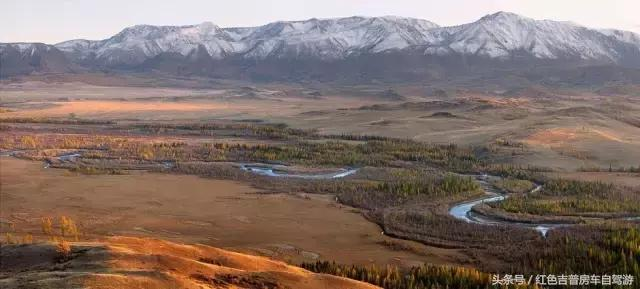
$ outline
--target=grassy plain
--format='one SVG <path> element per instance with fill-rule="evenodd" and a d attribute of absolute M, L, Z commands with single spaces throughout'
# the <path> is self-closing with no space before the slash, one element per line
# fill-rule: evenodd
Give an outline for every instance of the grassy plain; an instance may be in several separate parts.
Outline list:
<path fill-rule="evenodd" d="M 402 99 L 388 99 L 382 94 L 388 87 L 371 85 L 354 87 L 342 86 L 287 84 L 199 83 L 199 88 L 186 88 L 193 83 L 183 80 L 165 81 L 163 86 L 150 85 L 163 82 L 137 78 L 117 79 L 95 76 L 76 79 L 80 76 L 53 79 L 29 78 L 18 81 L 0 83 L 3 111 L 0 118 L 31 117 L 47 117 L 66 118 L 71 115 L 80 118 L 127 121 L 182 122 L 186 121 L 235 120 L 256 120 L 275 123 L 285 123 L 295 128 L 312 129 L 324 134 L 371 134 L 437 143 L 455 143 L 459 145 L 491 146 L 503 153 L 505 159 L 516 164 L 542 166 L 567 171 L 590 167 L 624 167 L 640 165 L 640 98 L 621 95 L 602 96 L 586 90 L 558 90 L 545 98 L 516 94 L 483 93 L 465 90 L 456 90 L 446 96 L 429 94 L 429 88 L 416 85 L 397 85 L 393 88 Z"/>
<path fill-rule="evenodd" d="M 457 251 L 430 247 L 414 242 L 393 239 L 380 234 L 378 226 L 366 220 L 355 209 L 334 203 L 332 197 L 301 194 L 261 194 L 255 188 L 233 181 L 207 179 L 194 176 L 151 173 L 134 173 L 127 175 L 82 175 L 54 169 L 46 169 L 38 162 L 0 157 L 0 182 L 2 186 L 0 213 L 6 230 L 9 221 L 22 232 L 40 233 L 40 217 L 65 215 L 81 221 L 83 231 L 91 238 L 116 235 L 127 235 L 159 238 L 192 243 L 200 243 L 292 261 L 296 263 L 314 261 L 320 258 L 364 265 L 374 263 L 379 265 L 390 264 L 404 266 L 430 262 L 442 264 L 455 264 L 460 256 Z M 413 250 L 392 250 L 385 242 L 395 243 Z"/>
<path fill-rule="evenodd" d="M 65 215 L 78 220 L 85 238 L 97 240 L 118 234 L 204 244 L 276 258 L 297 264 L 303 262 L 333 273 L 340 268 L 313 262 L 334 261 L 344 264 L 410 267 L 425 263 L 459 265 L 487 272 L 534 272 L 561 268 L 576 271 L 620 267 L 634 251 L 637 235 L 618 235 L 638 223 L 581 220 L 604 212 L 613 216 L 635 214 L 639 186 L 637 168 L 640 164 L 640 99 L 623 95 L 601 96 L 586 90 L 556 90 L 549 96 L 455 90 L 436 95 L 425 85 L 330 86 L 323 84 L 253 84 L 199 80 L 159 80 L 93 75 L 45 78 L 37 76 L 0 83 L 0 147 L 28 160 L 0 156 L 0 232 L 38 235 L 41 217 Z M 454 219 L 447 212 L 455 203 L 482 196 L 483 192 L 472 178 L 458 175 L 487 173 L 506 177 L 493 185 L 514 196 L 501 213 L 530 222 L 538 214 L 549 219 L 571 215 L 579 226 L 555 230 L 545 237 L 528 228 L 512 226 L 481 226 Z M 359 173 L 338 181 L 283 180 L 242 173 L 237 164 L 243 162 L 289 164 L 291 173 L 306 173 L 356 167 Z M 527 193 L 536 184 L 550 185 L 556 178 L 612 183 L 615 200 L 579 182 L 570 186 L 584 188 L 584 195 L 597 196 L 597 204 L 578 203 L 574 190 L 548 190 L 528 198 Z M 55 156 L 81 150 L 80 160 L 56 160 Z M 574 250 L 585 260 L 557 261 Z M 559 209 L 548 206 L 559 200 L 565 201 Z"/>

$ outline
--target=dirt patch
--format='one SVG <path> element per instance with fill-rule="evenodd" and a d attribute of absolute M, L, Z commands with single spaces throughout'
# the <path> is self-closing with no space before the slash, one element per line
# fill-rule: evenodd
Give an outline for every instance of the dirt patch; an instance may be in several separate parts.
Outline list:
<path fill-rule="evenodd" d="M 615 133 L 602 128 L 594 129 L 596 128 L 588 128 L 584 127 L 582 128 L 555 128 L 538 131 L 532 134 L 525 139 L 526 143 L 534 145 L 552 145 L 570 143 L 590 139 L 598 139 L 601 141 L 609 141 L 623 143 L 628 143 L 630 142 Z"/>
<path fill-rule="evenodd" d="M 563 143 L 569 142 L 574 140 L 578 138 L 578 133 L 575 129 L 559 128 L 550 129 L 539 131 L 531 135 L 525 139 L 525 142 L 530 144 L 537 145 L 547 145 Z"/>

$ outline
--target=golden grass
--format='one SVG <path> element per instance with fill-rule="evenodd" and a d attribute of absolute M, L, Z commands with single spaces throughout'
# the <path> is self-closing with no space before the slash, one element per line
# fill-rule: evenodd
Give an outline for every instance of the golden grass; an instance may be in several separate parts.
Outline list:
<path fill-rule="evenodd" d="M 322 288 L 351 289 L 379 288 L 372 285 L 340 277 L 313 273 L 298 267 L 266 258 L 237 253 L 203 245 L 185 245 L 161 240 L 124 237 L 112 237 L 100 242 L 70 242 L 62 241 L 55 244 L 49 243 L 3 247 L 1 252 L 3 261 L 0 265 L 0 275 L 14 277 L 2 280 L 2 288 L 100 288 L 104 289 L 127 288 L 299 288 L 318 289 Z M 215 260 L 215 265 L 201 260 Z"/>
<path fill-rule="evenodd" d="M 318 254 L 321 258 L 346 263 L 410 266 L 426 262 L 455 265 L 465 257 L 458 250 L 436 248 L 401 240 L 426 253 L 420 255 L 410 251 L 395 251 L 381 245 L 381 241 L 392 239 L 381 234 L 378 227 L 350 209 L 337 204 L 331 196 L 304 198 L 291 195 L 255 195 L 256 189 L 236 182 L 200 178 L 196 176 L 143 173 L 134 173 L 127 175 L 87 175 L 65 174 L 65 170 L 43 169 L 41 163 L 5 157 L 0 157 L 1 204 L 0 217 L 13 220 L 12 215 L 28 216 L 27 220 L 15 220 L 19 228 L 32 232 L 44 231 L 39 218 L 44 211 L 56 216 L 69 216 L 82 223 L 83 238 L 94 238 L 111 234 L 155 237 L 208 244 L 251 253 L 259 253 L 283 260 L 288 259 L 295 263 L 315 261 L 306 256 Z M 58 218 L 54 218 L 51 231 L 59 232 Z M 24 202 L 31 204 L 25 208 Z"/>
<path fill-rule="evenodd" d="M 132 113 L 141 112 L 186 112 L 216 110 L 221 110 L 230 109 L 229 105 L 220 103 L 189 103 L 171 102 L 149 101 L 92 101 L 51 102 L 52 106 L 42 108 L 32 109 L 3 113 L 1 117 L 65 117 L 71 114 L 82 116 L 89 116 L 97 114 L 123 113 L 124 112 Z"/>

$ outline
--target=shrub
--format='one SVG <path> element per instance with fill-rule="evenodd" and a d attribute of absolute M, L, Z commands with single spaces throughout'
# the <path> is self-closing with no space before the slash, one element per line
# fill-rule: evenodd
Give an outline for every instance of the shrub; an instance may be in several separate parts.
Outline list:
<path fill-rule="evenodd" d="M 43 234 L 47 236 L 51 237 L 53 233 L 52 224 L 52 219 L 49 217 L 43 217 L 41 220 L 41 226 Z"/>
<path fill-rule="evenodd" d="M 27 234 L 23 237 L 22 242 L 24 244 L 32 244 L 33 242 L 33 235 L 29 233 Z"/>
<path fill-rule="evenodd" d="M 60 218 L 61 230 L 61 235 L 63 238 L 69 236 L 69 237 L 73 237 L 75 241 L 79 241 L 78 240 L 79 231 L 75 223 L 72 219 L 65 216 L 61 216 Z"/>
<path fill-rule="evenodd" d="M 61 263 L 64 262 L 68 261 L 71 257 L 71 247 L 69 243 L 65 240 L 61 239 L 57 242 L 56 247 L 56 253 L 57 253 L 56 257 L 56 261 Z"/>
<path fill-rule="evenodd" d="M 16 242 L 15 238 L 14 237 L 11 233 L 7 232 L 6 234 L 5 232 L 5 243 L 8 244 L 15 244 Z"/>

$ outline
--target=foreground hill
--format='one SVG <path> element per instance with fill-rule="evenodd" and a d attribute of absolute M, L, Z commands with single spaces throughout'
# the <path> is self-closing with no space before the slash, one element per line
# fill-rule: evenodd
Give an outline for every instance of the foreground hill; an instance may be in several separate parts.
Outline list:
<path fill-rule="evenodd" d="M 158 240 L 123 237 L 113 237 L 101 242 L 79 242 L 71 243 L 71 253 L 65 258 L 61 259 L 54 243 L 44 243 L 25 245 L 11 245 L 3 246 L 0 255 L 0 288 L 14 288 L 337 288 L 379 288 L 372 285 L 344 278 L 329 275 L 312 273 L 306 270 L 280 262 L 261 257 L 246 255 L 202 245 L 184 245 Z"/>

